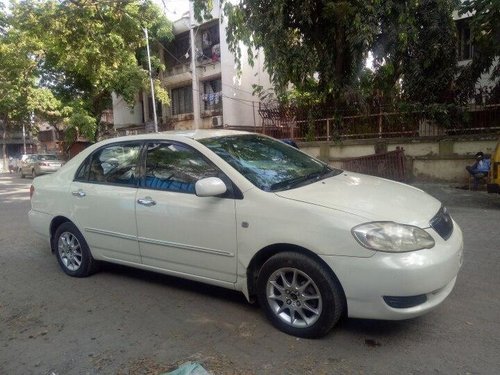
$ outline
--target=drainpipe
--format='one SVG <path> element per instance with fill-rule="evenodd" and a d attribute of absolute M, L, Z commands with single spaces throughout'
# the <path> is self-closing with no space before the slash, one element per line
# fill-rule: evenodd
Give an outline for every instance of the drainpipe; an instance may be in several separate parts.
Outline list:
<path fill-rule="evenodd" d="M 154 87 L 152 75 L 150 52 L 149 43 L 148 32 L 147 28 L 144 28 L 145 37 L 146 41 L 147 52 L 148 62 L 149 72 L 150 84 L 153 109 L 153 110 L 154 132 L 158 132 L 157 116 L 156 111 L 156 105 L 154 91 Z"/>
<path fill-rule="evenodd" d="M 194 17 L 193 2 L 194 1 L 190 0 L 189 7 L 190 27 L 190 38 L 191 60 L 192 83 L 192 87 L 193 109 L 194 121 L 195 129 L 199 129 L 201 120 L 200 115 L 200 95 L 199 84 L 197 76 L 196 67 L 196 50 L 194 36 L 194 30 L 195 24 Z"/>

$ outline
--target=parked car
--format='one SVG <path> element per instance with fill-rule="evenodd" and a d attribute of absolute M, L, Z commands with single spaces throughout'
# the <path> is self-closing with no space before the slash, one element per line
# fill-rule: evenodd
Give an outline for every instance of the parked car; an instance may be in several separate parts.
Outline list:
<path fill-rule="evenodd" d="M 499 140 L 493 153 L 491 156 L 490 172 L 488 176 L 487 187 L 487 191 L 490 193 L 500 193 L 500 140 Z"/>
<path fill-rule="evenodd" d="M 241 291 L 249 301 L 257 299 L 271 322 L 282 331 L 301 337 L 319 337 L 326 334 L 344 314 L 350 317 L 393 320 L 417 317 L 437 307 L 452 291 L 462 262 L 463 246 L 462 231 L 439 201 L 419 189 L 384 179 L 335 169 L 282 142 L 256 134 L 223 130 L 200 130 L 189 132 L 170 132 L 118 138 L 100 142 L 81 152 L 54 174 L 35 178 L 31 190 L 30 223 L 35 231 L 47 238 L 63 271 L 70 276 L 85 277 L 94 272 L 101 260 L 172 275 Z"/>
<path fill-rule="evenodd" d="M 64 162 L 58 158 L 56 154 L 32 154 L 21 160 L 19 168 L 19 173 L 23 179 L 26 175 L 30 175 L 33 177 L 43 174 L 52 173 L 58 170 L 62 166 Z"/>

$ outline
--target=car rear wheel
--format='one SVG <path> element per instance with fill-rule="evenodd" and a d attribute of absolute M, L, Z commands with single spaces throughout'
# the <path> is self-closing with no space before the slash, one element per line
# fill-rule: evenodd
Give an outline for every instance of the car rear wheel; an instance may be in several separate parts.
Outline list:
<path fill-rule="evenodd" d="M 345 304 L 341 286 L 328 269 L 324 266 L 310 257 L 299 253 L 291 252 L 284 252 L 271 257 L 261 268 L 258 279 L 258 299 L 267 316 L 275 327 L 291 335 L 308 338 L 315 338 L 325 336 L 341 317 Z"/>
<path fill-rule="evenodd" d="M 55 234 L 53 243 L 54 249 L 58 262 L 65 273 L 74 277 L 86 277 L 93 273 L 97 270 L 97 262 L 92 256 L 88 246 L 83 236 L 74 224 L 67 222 L 59 226 Z"/>

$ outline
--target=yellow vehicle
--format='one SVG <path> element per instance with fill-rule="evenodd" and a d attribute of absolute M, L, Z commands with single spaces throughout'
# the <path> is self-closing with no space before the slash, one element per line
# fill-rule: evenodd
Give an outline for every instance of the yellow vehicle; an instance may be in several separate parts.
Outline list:
<path fill-rule="evenodd" d="M 490 193 L 500 193 L 500 138 L 491 157 L 491 163 L 490 172 L 487 185 L 487 191 Z"/>

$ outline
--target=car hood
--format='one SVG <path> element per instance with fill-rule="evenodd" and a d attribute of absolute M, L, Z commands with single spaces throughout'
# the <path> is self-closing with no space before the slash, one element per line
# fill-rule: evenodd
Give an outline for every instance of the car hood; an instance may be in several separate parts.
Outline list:
<path fill-rule="evenodd" d="M 429 227 L 429 221 L 438 211 L 441 206 L 439 201 L 421 190 L 408 185 L 376 177 L 349 172 L 343 172 L 342 174 L 332 177 L 301 187 L 275 193 L 280 197 L 319 206 L 351 213 L 372 221 L 389 221 L 418 226 L 424 228 Z"/>

